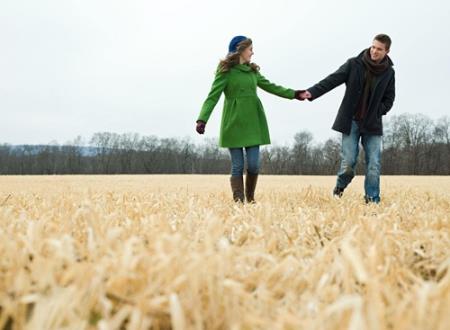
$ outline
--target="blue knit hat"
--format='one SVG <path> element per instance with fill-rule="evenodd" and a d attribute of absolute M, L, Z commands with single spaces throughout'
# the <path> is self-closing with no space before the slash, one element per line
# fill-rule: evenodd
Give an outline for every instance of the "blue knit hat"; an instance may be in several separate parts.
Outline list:
<path fill-rule="evenodd" d="M 229 49 L 229 53 L 233 53 L 237 51 L 237 48 L 238 44 L 244 40 L 248 39 L 247 37 L 243 36 L 237 36 L 233 37 L 229 44 L 228 51 Z"/>

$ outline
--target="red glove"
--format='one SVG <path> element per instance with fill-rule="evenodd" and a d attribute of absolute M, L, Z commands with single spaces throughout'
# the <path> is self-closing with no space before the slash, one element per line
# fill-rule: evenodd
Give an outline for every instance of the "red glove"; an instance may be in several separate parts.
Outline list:
<path fill-rule="evenodd" d="M 202 134 L 204 134 L 205 130 L 206 123 L 200 120 L 199 119 L 196 123 L 196 129 L 197 133 Z"/>

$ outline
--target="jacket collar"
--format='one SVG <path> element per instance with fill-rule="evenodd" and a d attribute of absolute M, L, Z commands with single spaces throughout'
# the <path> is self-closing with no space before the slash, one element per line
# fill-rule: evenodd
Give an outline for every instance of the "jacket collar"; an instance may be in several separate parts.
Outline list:
<path fill-rule="evenodd" d="M 250 66 L 246 64 L 238 64 L 233 67 L 241 71 L 248 72 L 252 70 Z"/>
<path fill-rule="evenodd" d="M 361 51 L 357 57 L 358 60 L 361 61 L 362 61 L 362 59 L 364 52 L 365 52 L 370 48 L 367 48 L 362 51 Z M 390 57 L 387 54 L 386 56 L 390 66 L 394 66 L 394 64 Z"/>

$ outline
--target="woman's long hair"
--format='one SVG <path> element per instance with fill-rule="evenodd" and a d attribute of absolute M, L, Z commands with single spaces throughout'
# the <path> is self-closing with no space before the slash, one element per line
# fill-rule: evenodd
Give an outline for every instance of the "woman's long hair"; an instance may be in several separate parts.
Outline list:
<path fill-rule="evenodd" d="M 219 71 L 222 72 L 226 72 L 230 70 L 231 68 L 240 63 L 240 54 L 247 48 L 252 45 L 252 39 L 248 38 L 238 43 L 236 52 L 231 53 L 227 54 L 226 58 L 220 61 L 219 66 Z M 260 69 L 258 65 L 254 63 L 249 63 L 249 65 L 253 71 L 257 72 Z"/>

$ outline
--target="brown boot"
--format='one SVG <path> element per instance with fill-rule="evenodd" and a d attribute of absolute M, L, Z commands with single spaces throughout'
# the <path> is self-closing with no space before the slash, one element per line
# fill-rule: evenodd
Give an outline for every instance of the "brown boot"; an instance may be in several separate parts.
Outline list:
<path fill-rule="evenodd" d="M 239 202 L 243 203 L 244 201 L 244 189 L 243 176 L 231 176 L 230 180 L 232 192 L 233 194 L 233 199 L 235 202 Z"/>
<path fill-rule="evenodd" d="M 245 192 L 246 198 L 248 203 L 255 203 L 254 196 L 254 194 L 257 182 L 258 174 L 253 174 L 247 173 L 246 178 L 245 188 Z"/>

